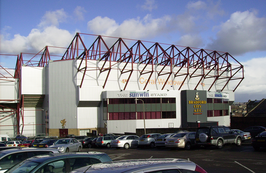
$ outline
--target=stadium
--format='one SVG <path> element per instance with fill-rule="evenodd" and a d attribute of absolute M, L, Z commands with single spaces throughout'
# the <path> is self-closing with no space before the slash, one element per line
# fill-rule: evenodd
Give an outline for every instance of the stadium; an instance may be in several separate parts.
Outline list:
<path fill-rule="evenodd" d="M 16 68 L 12 72 L 0 64 L 0 106 L 1 110 L 0 119 L 0 133 L 12 136 L 19 134 L 27 136 L 45 135 L 54 136 L 65 136 L 69 134 L 80 135 L 113 133 L 117 134 L 162 131 L 171 131 L 179 129 L 188 129 L 203 125 L 219 125 L 230 126 L 231 105 L 234 101 L 234 93 L 244 78 L 244 67 L 230 53 L 210 50 L 131 39 L 111 37 L 81 33 L 77 33 L 67 48 L 52 46 L 47 46 L 37 53 L 22 53 L 14 55 L 0 53 L 0 57 L 16 57 Z"/>

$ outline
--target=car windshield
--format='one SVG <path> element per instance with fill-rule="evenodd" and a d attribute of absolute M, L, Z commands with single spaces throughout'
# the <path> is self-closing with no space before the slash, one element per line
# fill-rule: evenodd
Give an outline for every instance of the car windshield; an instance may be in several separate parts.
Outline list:
<path fill-rule="evenodd" d="M 126 136 L 121 136 L 117 138 L 117 140 L 121 140 L 126 138 Z"/>
<path fill-rule="evenodd" d="M 70 140 L 68 139 L 61 139 L 56 142 L 54 143 L 57 144 L 66 144 L 70 143 Z"/>
<path fill-rule="evenodd" d="M 30 141 L 26 141 L 22 142 L 22 144 L 27 144 L 32 142 Z"/>
<path fill-rule="evenodd" d="M 11 142 L 7 142 L 7 144 L 14 144 L 14 141 L 9 141 Z"/>
<path fill-rule="evenodd" d="M 45 140 L 39 143 L 40 144 L 45 144 L 49 143 L 50 140 Z"/>
<path fill-rule="evenodd" d="M 200 128 L 202 129 L 198 129 L 198 134 L 203 133 L 208 134 L 209 132 L 209 128 Z"/>
<path fill-rule="evenodd" d="M 183 137 L 188 133 L 179 133 L 173 136 L 174 137 Z"/>
<path fill-rule="evenodd" d="M 40 164 L 42 163 L 30 161 L 23 161 L 25 162 L 21 162 L 21 163 L 16 165 L 7 171 L 9 173 L 18 173 L 25 172 L 29 172 L 35 168 Z"/>

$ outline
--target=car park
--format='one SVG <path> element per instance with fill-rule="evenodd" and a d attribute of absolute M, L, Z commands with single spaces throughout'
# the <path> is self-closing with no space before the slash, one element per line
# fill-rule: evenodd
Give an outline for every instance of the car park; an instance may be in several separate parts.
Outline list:
<path fill-rule="evenodd" d="M 33 157 L 26 160 L 8 170 L 7 173 L 20 172 L 42 173 L 64 173 L 69 172 L 78 168 L 99 163 L 109 162 L 112 161 L 110 157 L 106 154 L 102 152 L 84 152 L 80 153 L 63 153 L 38 156 Z"/>
<path fill-rule="evenodd" d="M 123 148 L 127 149 L 135 147 L 139 146 L 138 145 L 139 136 L 135 135 L 124 135 L 122 136 L 121 136 L 113 140 L 112 140 L 110 144 L 111 148 Z"/>
<path fill-rule="evenodd" d="M 200 173 L 206 173 L 206 171 L 198 165 L 195 163 L 191 161 L 183 159 L 171 158 L 153 158 L 151 159 L 133 159 L 117 161 L 112 161 L 114 162 L 95 164 L 90 166 L 82 167 L 71 172 L 76 173 L 85 173 L 89 172 L 102 173 L 142 173 L 147 172 L 160 173 L 164 172 L 165 173 L 178 173 L 182 172 L 185 173 L 191 173 L 195 172 Z"/>
<path fill-rule="evenodd" d="M 26 159 L 33 156 L 46 154 L 53 153 L 59 153 L 59 151 L 55 149 L 45 149 L 27 148 L 16 148 L 14 149 L 9 149 L 0 151 L 0 173 L 4 172 L 8 169 Z"/>
<path fill-rule="evenodd" d="M 250 132 L 245 132 L 239 129 L 231 129 L 232 132 L 241 136 L 242 142 L 244 142 L 251 139 L 251 135 Z"/>
<path fill-rule="evenodd" d="M 166 147 L 175 148 L 184 148 L 188 150 L 195 146 L 196 146 L 195 137 L 196 133 L 194 132 L 186 132 L 184 133 L 178 133 L 174 135 L 173 136 L 166 139 L 165 144 Z"/>
<path fill-rule="evenodd" d="M 78 140 L 80 142 L 81 142 L 86 138 L 89 136 L 75 136 L 74 138 Z"/>
<path fill-rule="evenodd" d="M 148 133 L 150 134 L 145 134 L 140 137 L 138 143 L 138 147 L 142 147 L 147 146 L 151 148 L 155 147 L 155 140 L 162 134 L 158 133 Z"/>
<path fill-rule="evenodd" d="M 55 143 L 58 139 L 46 139 L 42 141 L 43 142 L 38 143 L 36 147 L 41 148 L 47 148 Z"/>
<path fill-rule="evenodd" d="M 32 147 L 37 147 L 38 144 L 44 140 L 42 139 L 35 139 L 32 144 Z"/>
<path fill-rule="evenodd" d="M 236 144 L 237 146 L 241 146 L 242 143 L 241 136 L 232 132 L 229 127 L 221 126 L 210 126 L 206 127 L 201 127 L 197 128 L 196 135 L 196 144 L 202 146 L 215 146 L 218 148 L 222 148 L 224 144 Z"/>
<path fill-rule="evenodd" d="M 262 132 L 256 136 L 252 139 L 252 145 L 255 150 L 260 150 L 260 148 L 266 148 L 266 131 L 264 131 Z"/>
<path fill-rule="evenodd" d="M 109 135 L 107 136 L 101 136 L 97 138 L 96 142 L 96 146 L 99 147 L 105 147 L 110 148 L 111 146 L 111 141 L 115 139 L 115 136 Z"/>
<path fill-rule="evenodd" d="M 55 148 L 59 150 L 59 152 L 63 153 L 81 151 L 82 147 L 82 144 L 79 142 L 74 138 L 64 138 L 57 140 L 54 144 L 48 147 L 49 148 Z"/>
<path fill-rule="evenodd" d="M 165 143 L 166 139 L 174 135 L 176 133 L 166 133 L 168 134 L 163 134 L 156 138 L 155 141 L 155 147 L 159 148 L 164 147 L 165 147 Z"/>
<path fill-rule="evenodd" d="M 19 141 L 9 141 L 7 142 L 6 143 L 6 147 L 16 147 L 20 144 L 22 143 Z"/>
<path fill-rule="evenodd" d="M 92 137 L 88 137 L 86 138 L 81 141 L 83 149 L 84 148 L 91 148 L 92 146 L 92 142 L 94 138 Z"/>
<path fill-rule="evenodd" d="M 242 131 L 249 132 L 250 132 L 252 138 L 253 138 L 260 133 L 264 131 L 266 131 L 266 127 L 262 126 L 251 126 L 247 128 Z"/>

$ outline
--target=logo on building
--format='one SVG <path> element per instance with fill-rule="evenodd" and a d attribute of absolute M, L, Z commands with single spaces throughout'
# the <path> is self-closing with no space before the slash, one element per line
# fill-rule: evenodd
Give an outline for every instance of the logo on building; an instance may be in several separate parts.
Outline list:
<path fill-rule="evenodd" d="M 199 100 L 200 99 L 197 91 L 196 94 L 195 100 Z"/>
<path fill-rule="evenodd" d="M 65 128 L 66 120 L 64 119 L 60 121 L 60 122 L 62 126 L 62 128 Z"/>

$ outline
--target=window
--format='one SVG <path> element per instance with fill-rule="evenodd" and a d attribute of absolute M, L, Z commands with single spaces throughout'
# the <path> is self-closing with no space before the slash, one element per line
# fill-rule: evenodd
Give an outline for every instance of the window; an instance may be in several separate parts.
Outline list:
<path fill-rule="evenodd" d="M 213 103 L 213 99 L 211 98 L 207 98 L 207 103 Z"/>
<path fill-rule="evenodd" d="M 207 117 L 213 117 L 213 110 L 207 110 Z"/>

